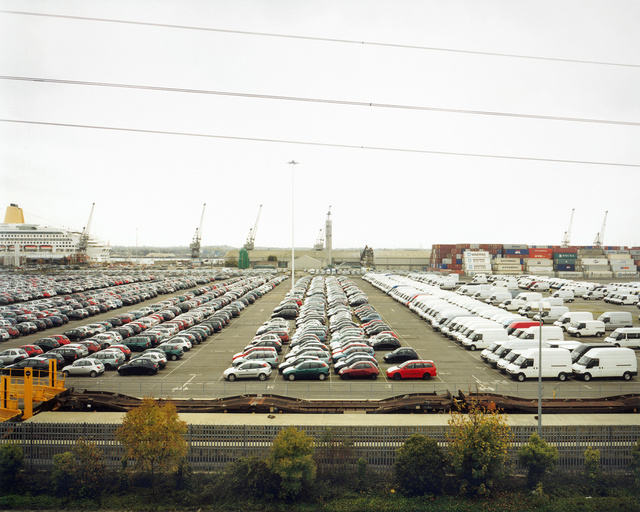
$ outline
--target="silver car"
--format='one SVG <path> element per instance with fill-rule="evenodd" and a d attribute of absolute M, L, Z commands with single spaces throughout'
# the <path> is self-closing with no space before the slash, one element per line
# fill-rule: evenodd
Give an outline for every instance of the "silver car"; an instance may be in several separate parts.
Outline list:
<path fill-rule="evenodd" d="M 104 372 L 105 368 L 104 364 L 95 359 L 87 358 L 83 358 L 73 362 L 73 364 L 64 368 L 63 373 L 65 377 L 72 376 L 85 376 L 96 377 Z"/>
<path fill-rule="evenodd" d="M 264 381 L 268 379 L 272 372 L 271 366 L 268 362 L 262 361 L 247 361 L 235 367 L 231 367 L 224 371 L 223 378 L 229 381 L 235 381 L 236 379 L 255 378 Z"/>
<path fill-rule="evenodd" d="M 104 351 L 100 351 L 92 355 L 90 358 L 96 360 L 100 362 L 105 366 L 105 370 L 117 369 L 119 366 L 125 362 L 126 358 L 122 352 L 114 350 L 112 351 L 106 350 Z"/>
<path fill-rule="evenodd" d="M 29 357 L 27 352 L 24 349 L 16 348 L 14 349 L 10 349 L 0 352 L 0 361 L 7 365 L 15 363 L 20 361 Z"/>

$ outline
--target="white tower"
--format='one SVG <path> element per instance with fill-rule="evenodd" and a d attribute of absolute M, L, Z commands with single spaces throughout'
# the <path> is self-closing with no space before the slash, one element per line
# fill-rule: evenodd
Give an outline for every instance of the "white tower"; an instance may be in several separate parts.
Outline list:
<path fill-rule="evenodd" d="M 331 267 L 332 265 L 332 224 L 330 206 L 327 215 L 325 230 L 326 249 L 328 257 L 328 266 Z"/>

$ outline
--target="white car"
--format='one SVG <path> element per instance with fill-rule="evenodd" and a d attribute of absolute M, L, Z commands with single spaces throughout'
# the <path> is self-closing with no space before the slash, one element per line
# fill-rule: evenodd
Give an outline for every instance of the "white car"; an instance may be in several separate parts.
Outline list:
<path fill-rule="evenodd" d="M 224 371 L 223 376 L 225 380 L 234 381 L 237 379 L 250 378 L 256 378 L 262 381 L 268 380 L 272 372 L 271 364 L 263 361 L 247 361 L 235 367 L 231 367 Z"/>
<path fill-rule="evenodd" d="M 72 376 L 85 376 L 96 377 L 105 372 L 105 365 L 95 359 L 83 358 L 73 362 L 73 364 L 64 368 L 63 373 L 65 377 Z"/>

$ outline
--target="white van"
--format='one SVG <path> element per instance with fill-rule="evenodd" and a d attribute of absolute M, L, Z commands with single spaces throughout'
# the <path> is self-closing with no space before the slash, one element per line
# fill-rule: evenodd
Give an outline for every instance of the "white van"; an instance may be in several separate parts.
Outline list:
<path fill-rule="evenodd" d="M 538 314 L 534 315 L 533 319 L 536 320 L 541 321 L 544 323 L 551 323 L 557 320 L 563 315 L 569 312 L 569 308 L 565 306 L 550 306 L 549 308 L 545 308 L 542 312 L 542 315 Z"/>
<path fill-rule="evenodd" d="M 540 349 L 536 348 L 524 350 L 516 360 L 507 367 L 507 373 L 516 379 L 521 382 L 528 378 L 537 378 L 540 374 L 544 378 L 556 378 L 562 382 L 569 376 L 573 374 L 570 352 L 562 348 L 542 348 L 542 360 L 540 363 Z"/>
<path fill-rule="evenodd" d="M 509 311 L 513 311 L 519 309 L 529 302 L 533 302 L 537 301 L 542 300 L 542 294 L 537 292 L 521 292 L 514 298 L 510 300 L 507 300 L 498 306 Z"/>
<path fill-rule="evenodd" d="M 608 337 L 603 340 L 617 347 L 630 347 L 628 348 L 636 347 L 640 348 L 640 328 L 619 328 L 614 331 Z"/>
<path fill-rule="evenodd" d="M 474 352 L 478 348 L 484 349 L 489 347 L 493 343 L 497 341 L 507 342 L 508 336 L 506 330 L 498 326 L 499 327 L 481 327 L 476 329 L 462 340 L 462 346 Z"/>
<path fill-rule="evenodd" d="M 589 312 L 576 311 L 572 312 L 571 311 L 564 314 L 556 320 L 552 325 L 560 327 L 564 330 L 572 323 L 580 321 L 588 321 L 593 320 L 593 313 Z"/>
<path fill-rule="evenodd" d="M 560 298 L 565 302 L 573 302 L 575 298 L 574 292 L 573 291 L 564 289 L 560 289 L 555 292 L 552 296 L 552 297 L 556 298 Z"/>
<path fill-rule="evenodd" d="M 574 375 L 581 377 L 587 382 L 593 377 L 621 377 L 625 380 L 629 380 L 633 377 L 637 375 L 637 359 L 634 351 L 629 348 L 615 347 L 609 348 L 600 348 L 590 350 L 584 355 L 572 366 Z"/>
<path fill-rule="evenodd" d="M 503 291 L 498 288 L 496 291 L 496 289 L 492 290 L 490 295 L 485 301 L 486 303 L 494 305 L 498 305 L 508 300 L 512 299 L 512 294 L 504 288 L 505 291 Z"/>
<path fill-rule="evenodd" d="M 462 327 L 454 334 L 454 338 L 457 342 L 462 343 L 463 339 L 470 333 L 477 328 L 485 326 L 486 327 L 499 327 L 498 324 L 487 319 L 477 318 L 472 321 L 464 323 Z"/>
<path fill-rule="evenodd" d="M 549 291 L 550 287 L 550 283 L 546 282 L 539 281 L 534 283 L 529 287 L 529 290 L 536 291 Z"/>
<path fill-rule="evenodd" d="M 588 336 L 595 336 L 600 337 L 605 334 L 605 323 L 599 320 L 588 320 L 586 321 L 577 321 L 570 324 L 567 328 L 566 332 L 570 335 L 575 337 Z"/>
<path fill-rule="evenodd" d="M 529 327 L 522 332 L 517 339 L 526 340 L 540 340 L 540 331 L 542 331 L 542 341 L 564 341 L 564 335 L 561 327 L 552 326 L 532 326 L 534 327 Z M 512 335 L 509 339 L 513 339 Z"/>
<path fill-rule="evenodd" d="M 536 347 L 540 344 L 538 340 L 509 340 L 505 342 L 498 348 L 486 357 L 486 362 L 492 366 L 497 368 L 497 364 L 500 359 L 504 359 L 512 350 L 522 350 Z"/>
<path fill-rule="evenodd" d="M 619 328 L 633 327 L 633 323 L 632 316 L 630 312 L 622 312 L 619 311 L 615 312 L 606 312 L 599 316 L 597 320 L 604 322 L 606 330 L 610 330 L 612 331 Z"/>

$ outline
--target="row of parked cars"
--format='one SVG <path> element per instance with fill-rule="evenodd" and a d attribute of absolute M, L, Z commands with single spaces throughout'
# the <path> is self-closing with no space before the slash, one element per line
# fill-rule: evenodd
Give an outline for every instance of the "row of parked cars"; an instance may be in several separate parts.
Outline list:
<path fill-rule="evenodd" d="M 556 378 L 562 381 L 573 375 L 589 380 L 593 377 L 621 377 L 628 380 L 637 374 L 637 358 L 631 349 L 615 346 L 615 339 L 602 346 L 565 340 L 563 329 L 570 333 L 584 323 L 575 313 L 565 312 L 558 320 L 558 325 L 544 325 L 545 318 L 535 314 L 523 315 L 523 310 L 516 312 L 497 307 L 469 296 L 418 283 L 410 279 L 397 276 L 372 274 L 364 277 L 433 325 L 434 329 L 470 350 L 484 349 L 481 355 L 485 362 L 520 381 L 537 376 L 542 364 L 542 377 Z M 606 326 L 613 329 L 630 321 L 630 313 L 608 312 Z M 629 327 L 621 327 L 615 331 L 617 339 L 620 335 Z M 542 363 L 538 361 L 540 346 L 544 349 Z M 604 333 L 605 322 L 600 321 L 603 328 L 593 335 Z M 586 351 L 592 349 L 600 351 L 587 356 Z M 516 297 L 523 295 L 528 299 L 534 297 L 526 296 L 531 292 L 523 292 Z M 587 358 L 596 356 L 597 364 Z M 608 363 L 610 357 L 617 363 Z"/>
<path fill-rule="evenodd" d="M 208 336 L 221 329 L 246 306 L 271 289 L 285 278 L 281 277 L 270 280 L 261 278 L 233 279 L 217 286 L 207 286 L 118 316 L 119 323 L 113 324 L 109 321 L 94 323 L 67 331 L 62 335 L 57 335 L 37 341 L 35 345 L 12 349 L 0 353 L 0 362 L 14 363 L 3 369 L 3 373 L 17 375 L 23 373 L 25 368 L 30 367 L 43 373 L 49 372 L 48 360 L 55 358 L 66 376 L 86 375 L 95 377 L 110 369 L 117 370 L 120 375 L 147 375 L 154 374 L 166 365 L 168 360 L 176 360 L 192 347 L 206 340 Z"/>
<path fill-rule="evenodd" d="M 224 371 L 224 378 L 231 381 L 241 378 L 268 379 L 275 367 L 284 379 L 289 381 L 308 379 L 327 380 L 332 365 L 335 373 L 343 379 L 362 378 L 376 379 L 380 372 L 379 365 L 375 355 L 376 350 L 394 350 L 383 357 L 386 363 L 403 363 L 387 370 L 388 377 L 397 380 L 404 378 L 421 378 L 428 379 L 437 374 L 434 361 L 422 361 L 411 347 L 402 347 L 397 336 L 368 302 L 366 295 L 346 276 L 315 277 L 308 276 L 299 280 L 276 309 L 272 318 L 258 329 L 256 336 L 244 350 L 234 356 L 231 367 Z M 278 312 L 297 310 L 295 333 L 289 337 L 289 319 L 280 317 Z M 280 355 L 284 344 L 289 344 L 289 349 L 280 362 Z M 286 330 L 287 337 L 280 336 Z"/>

